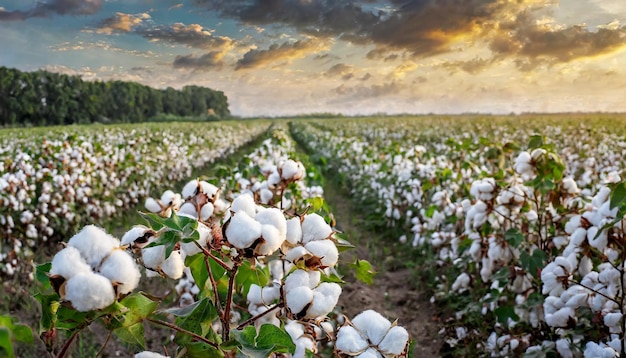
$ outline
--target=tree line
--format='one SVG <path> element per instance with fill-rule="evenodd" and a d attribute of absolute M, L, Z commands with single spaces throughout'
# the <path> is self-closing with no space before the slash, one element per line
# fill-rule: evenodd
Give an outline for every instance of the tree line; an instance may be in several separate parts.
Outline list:
<path fill-rule="evenodd" d="M 169 87 L 165 89 L 155 89 L 135 82 L 115 81 L 86 81 L 79 76 L 56 73 L 40 70 L 32 72 L 25 72 L 5 67 L 0 67 L 0 126 L 31 126 L 71 124 L 137 122 L 147 121 L 155 117 L 164 115 L 175 116 L 203 116 L 209 118 L 222 118 L 230 115 L 226 96 L 223 92 L 197 86 L 186 86 L 179 90 Z"/>

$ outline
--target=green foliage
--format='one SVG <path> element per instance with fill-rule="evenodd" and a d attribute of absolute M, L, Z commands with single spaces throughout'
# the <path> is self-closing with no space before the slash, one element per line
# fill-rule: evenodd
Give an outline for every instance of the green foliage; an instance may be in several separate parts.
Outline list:
<path fill-rule="evenodd" d="M 240 345 L 240 351 L 249 357 L 268 357 L 272 352 L 283 353 L 295 353 L 295 346 L 290 337 L 285 331 L 271 324 L 265 324 L 260 327 L 258 334 L 254 326 L 249 326 L 241 330 L 237 330 L 233 331 L 233 335 Z"/>
<path fill-rule="evenodd" d="M 369 285 L 373 285 L 373 278 L 376 273 L 373 269 L 372 265 L 368 261 L 364 260 L 356 259 L 355 262 L 350 264 L 350 267 L 355 270 L 356 278 L 360 281 L 365 283 Z"/>
<path fill-rule="evenodd" d="M 15 323 L 13 318 L 9 316 L 0 315 L 0 356 L 11 358 L 15 356 L 13 346 L 14 341 L 25 343 L 33 343 L 33 334 L 31 330 L 28 326 Z"/>

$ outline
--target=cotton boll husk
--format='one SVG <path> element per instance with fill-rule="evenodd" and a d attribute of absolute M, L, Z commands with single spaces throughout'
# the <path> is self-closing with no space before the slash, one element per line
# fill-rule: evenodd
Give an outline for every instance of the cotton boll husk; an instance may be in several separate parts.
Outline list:
<path fill-rule="evenodd" d="M 262 225 L 251 217 L 243 210 L 235 213 L 231 219 L 226 230 L 226 235 L 228 242 L 237 248 L 242 249 L 249 247 L 252 244 L 262 235 Z"/>
<path fill-rule="evenodd" d="M 375 345 L 379 344 L 391 326 L 391 323 L 378 312 L 371 310 L 366 310 L 355 317 L 352 321 L 353 325 L 360 331 L 364 333 L 368 337 L 369 341 Z"/>
<path fill-rule="evenodd" d="M 299 286 L 287 291 L 286 297 L 287 305 L 289 309 L 293 314 L 297 314 L 301 313 L 304 309 L 313 299 L 313 292 L 310 287 L 304 286 Z"/>
<path fill-rule="evenodd" d="M 181 194 L 182 198 L 186 200 L 197 194 L 197 193 L 199 186 L 198 180 L 191 180 L 184 186 L 181 192 Z"/>
<path fill-rule="evenodd" d="M 117 288 L 117 293 L 123 295 L 132 292 L 138 285 L 141 275 L 133 258 L 125 250 L 114 250 L 104 261 L 101 266 L 99 272 L 103 276 L 107 278 L 112 282 L 116 282 L 120 284 Z"/>
<path fill-rule="evenodd" d="M 281 210 L 276 208 L 267 208 L 259 211 L 254 218 L 262 224 L 267 225 L 271 225 L 275 227 L 278 231 L 282 242 L 286 239 L 287 229 L 287 222 Z"/>
<path fill-rule="evenodd" d="M 405 328 L 399 326 L 395 326 L 390 329 L 387 333 L 384 338 L 378 346 L 381 352 L 386 355 L 388 354 L 399 355 L 403 352 L 408 342 L 409 338 L 408 333 Z"/>
<path fill-rule="evenodd" d="M 67 280 L 79 273 L 91 273 L 92 271 L 91 267 L 89 266 L 76 248 L 72 246 L 68 246 L 57 253 L 53 258 L 49 275 L 59 275 L 63 277 Z"/>
<path fill-rule="evenodd" d="M 230 211 L 237 213 L 242 211 L 246 213 L 249 217 L 253 218 L 256 214 L 256 205 L 252 196 L 243 194 L 238 196 L 231 204 Z"/>
<path fill-rule="evenodd" d="M 89 265 L 93 268 L 98 267 L 103 259 L 112 251 L 116 248 L 120 246 L 120 241 L 107 233 L 102 229 L 93 225 L 86 225 L 81 231 L 76 234 L 69 240 L 68 245 L 71 246 L 76 247 Z"/>
<path fill-rule="evenodd" d="M 69 279 L 66 283 L 64 299 L 70 302 L 76 310 L 83 312 L 105 308 L 115 301 L 115 295 L 113 287 L 111 283 L 106 277 L 93 273 L 80 273 Z"/>
<path fill-rule="evenodd" d="M 162 211 L 161 205 L 157 202 L 154 198 L 148 197 L 145 202 L 145 205 L 144 205 L 147 210 L 153 213 L 158 213 Z"/>
<path fill-rule="evenodd" d="M 307 243 L 305 247 L 310 253 L 317 257 L 321 258 L 321 262 L 323 266 L 328 267 L 332 267 L 337 263 L 339 254 L 337 248 L 334 243 L 330 240 L 322 240 L 318 241 L 312 241 Z"/>
<path fill-rule="evenodd" d="M 170 255 L 161 265 L 161 269 L 164 274 L 168 277 L 174 279 L 178 279 L 182 277 L 185 268 L 183 259 L 179 251 L 173 251 Z"/>
<path fill-rule="evenodd" d="M 332 311 L 336 305 L 339 297 L 342 291 L 341 287 L 338 284 L 334 283 L 323 282 L 313 290 L 313 297 L 311 306 L 308 308 L 306 318 L 312 319 L 326 315 Z"/>
<path fill-rule="evenodd" d="M 337 339 L 335 345 L 338 351 L 352 355 L 362 352 L 369 347 L 369 343 L 366 338 L 364 338 L 358 330 L 351 326 L 344 326 L 339 329 L 337 335 Z"/>
<path fill-rule="evenodd" d="M 284 240 L 284 235 L 282 238 L 278 229 L 272 225 L 262 225 L 262 235 L 264 242 L 256 247 L 255 252 L 256 253 L 263 256 L 270 255 L 278 249 L 282 244 Z"/>
<path fill-rule="evenodd" d="M 311 241 L 322 240 L 328 238 L 332 233 L 332 229 L 324 220 L 320 215 L 316 214 L 310 214 L 305 216 L 302 225 L 302 242 L 307 243 Z"/>
<path fill-rule="evenodd" d="M 213 214 L 214 212 L 214 205 L 210 202 L 209 202 L 202 206 L 200 213 L 200 218 L 204 221 L 208 220 Z"/>
<path fill-rule="evenodd" d="M 121 245 L 125 246 L 128 245 L 133 245 L 137 247 L 142 247 L 148 244 L 148 241 L 141 243 L 135 243 L 136 240 L 141 237 L 145 237 L 146 233 L 153 231 L 150 228 L 143 225 L 135 225 L 128 231 L 124 234 L 121 240 Z"/>
<path fill-rule="evenodd" d="M 187 215 L 196 219 L 198 218 L 198 215 L 196 207 L 190 202 L 188 202 L 183 204 L 180 208 L 178 212 L 178 215 Z"/>
<path fill-rule="evenodd" d="M 302 229 L 300 219 L 299 217 L 295 217 L 286 221 L 286 240 L 290 245 L 295 245 L 302 240 Z"/>

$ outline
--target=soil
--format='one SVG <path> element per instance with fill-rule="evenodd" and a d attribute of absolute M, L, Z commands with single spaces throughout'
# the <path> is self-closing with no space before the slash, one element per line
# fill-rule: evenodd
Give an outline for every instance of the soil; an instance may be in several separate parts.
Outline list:
<path fill-rule="evenodd" d="M 442 327 L 435 305 L 430 303 L 426 292 L 422 292 L 418 289 L 419 283 L 413 269 L 405 268 L 399 268 L 395 265 L 384 265 L 389 257 L 371 257 L 382 255 L 368 250 L 365 243 L 368 239 L 381 235 L 364 230 L 363 219 L 354 204 L 336 187 L 332 185 L 326 185 L 324 197 L 331 207 L 337 223 L 337 227 L 356 248 L 342 253 L 340 259 L 343 265 L 354 262 L 355 258 L 367 260 L 372 263 L 377 273 L 371 286 L 359 281 L 349 275 L 350 271 L 346 270 L 345 282 L 338 304 L 342 309 L 344 314 L 350 318 L 367 309 L 372 309 L 380 313 L 391 321 L 397 320 L 399 325 L 406 328 L 413 343 L 413 357 L 439 357 L 443 341 L 438 333 Z M 381 262 L 378 266 L 375 262 Z"/>

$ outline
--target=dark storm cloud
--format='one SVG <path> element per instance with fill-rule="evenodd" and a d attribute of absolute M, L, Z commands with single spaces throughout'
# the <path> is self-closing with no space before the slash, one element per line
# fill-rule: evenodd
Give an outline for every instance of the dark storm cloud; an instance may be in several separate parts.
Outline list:
<path fill-rule="evenodd" d="M 16 10 L 12 11 L 4 10 L 0 10 L 0 21 L 23 21 L 30 18 L 43 17 L 48 17 L 52 15 L 90 15 L 95 13 L 102 7 L 102 0 L 51 0 L 53 1 L 41 2 L 37 2 L 35 6 L 27 10 Z"/>
<path fill-rule="evenodd" d="M 220 69 L 222 68 L 224 64 L 222 60 L 222 54 L 216 51 L 214 52 L 210 52 L 201 56 L 197 57 L 191 54 L 189 55 L 180 55 L 176 57 L 173 63 L 173 68 L 184 68 L 204 71 Z"/>
<path fill-rule="evenodd" d="M 278 25 L 292 28 L 308 36 L 337 38 L 359 45 L 375 45 L 374 49 L 367 54 L 367 59 L 380 60 L 393 60 L 398 58 L 399 52 L 411 57 L 426 57 L 451 51 L 451 45 L 461 38 L 485 40 L 496 57 L 513 57 L 514 61 L 529 62 L 537 61 L 566 62 L 579 58 L 598 55 L 614 51 L 626 45 L 624 27 L 617 29 L 592 29 L 585 27 L 548 28 L 541 26 L 537 20 L 551 7 L 559 4 L 553 0 L 519 0 L 515 1 L 499 0 L 382 0 L 378 1 L 316 0 L 194 0 L 195 5 L 218 11 L 221 15 L 254 25 Z M 471 72 L 475 63 L 469 63 L 464 70 Z M 509 22 L 505 19 L 516 19 Z"/>
<path fill-rule="evenodd" d="M 285 60 L 289 61 L 290 59 L 301 58 L 325 48 L 323 42 L 316 40 L 302 40 L 291 43 L 292 42 L 286 42 L 280 45 L 276 44 L 271 45 L 268 49 L 264 50 L 253 49 L 244 54 L 244 55 L 236 64 L 235 70 L 254 68 L 260 67 L 267 64 L 281 60 Z"/>

